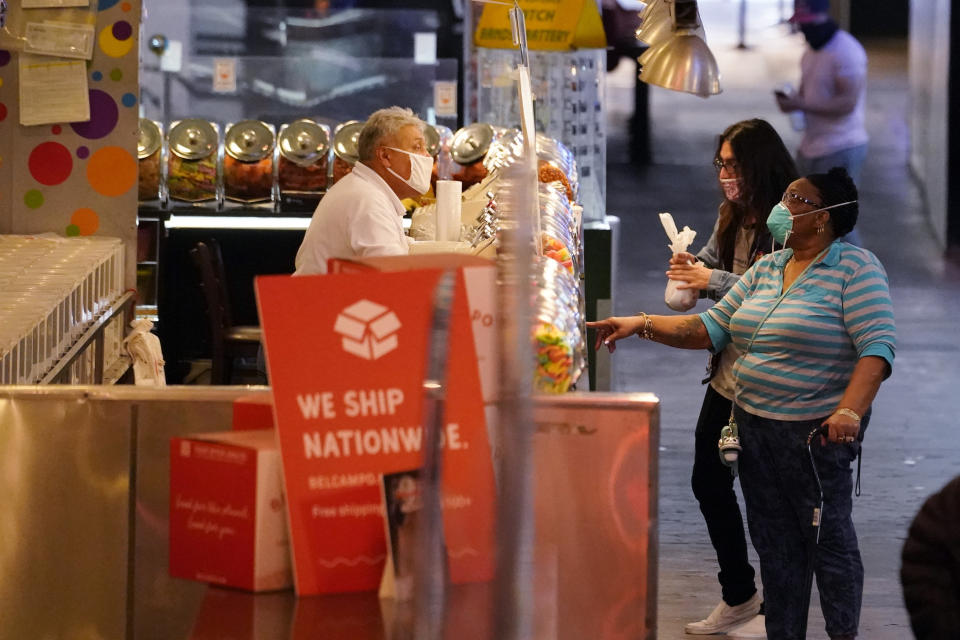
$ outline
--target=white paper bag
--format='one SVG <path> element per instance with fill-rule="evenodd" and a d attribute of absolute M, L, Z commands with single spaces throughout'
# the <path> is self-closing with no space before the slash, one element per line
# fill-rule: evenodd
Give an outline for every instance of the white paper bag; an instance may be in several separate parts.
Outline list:
<path fill-rule="evenodd" d="M 159 338 L 150 332 L 153 327 L 153 323 L 146 319 L 135 319 L 130 324 L 132 331 L 123 341 L 123 349 L 131 358 L 134 370 L 135 386 L 166 386 L 164 368 L 164 363 Z"/>
<path fill-rule="evenodd" d="M 696 236 L 696 232 L 685 225 L 682 231 L 678 231 L 671 213 L 659 213 L 660 220 L 670 241 L 669 247 L 674 255 L 685 252 Z M 698 289 L 679 289 L 680 281 L 668 280 L 665 290 L 665 302 L 668 307 L 676 311 L 687 311 L 695 306 L 699 297 Z"/>

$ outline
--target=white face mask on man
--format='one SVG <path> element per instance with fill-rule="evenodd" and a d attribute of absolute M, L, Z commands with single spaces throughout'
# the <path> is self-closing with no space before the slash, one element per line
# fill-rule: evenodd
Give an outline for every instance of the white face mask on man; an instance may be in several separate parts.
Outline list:
<path fill-rule="evenodd" d="M 432 157 L 413 153 L 405 150 L 392 147 L 384 147 L 384 148 L 407 154 L 411 160 L 411 170 L 409 178 L 404 178 L 388 166 L 387 171 L 412 188 L 418 193 L 423 194 L 429 190 L 432 171 L 434 162 Z"/>

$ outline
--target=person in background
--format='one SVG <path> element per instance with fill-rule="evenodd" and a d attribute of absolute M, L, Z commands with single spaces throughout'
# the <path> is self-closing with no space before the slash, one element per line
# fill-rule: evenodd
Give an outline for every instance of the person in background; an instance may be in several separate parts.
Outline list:
<path fill-rule="evenodd" d="M 909 615 L 912 630 L 917 640 L 933 640 L 956 637 L 960 628 L 960 476 L 957 476 L 939 491 L 927 499 L 911 523 L 902 551 L 902 561 L 900 574 L 905 604 Z"/>
<path fill-rule="evenodd" d="M 787 113 L 798 111 L 803 112 L 805 123 L 804 133 L 796 158 L 800 174 L 822 173 L 835 166 L 843 166 L 855 183 L 859 183 L 860 174 L 867 151 L 868 136 L 865 125 L 865 104 L 867 73 L 867 56 L 863 47 L 853 36 L 839 28 L 829 15 L 829 0 L 796 0 L 796 10 L 791 20 L 802 32 L 809 46 L 802 56 L 800 88 L 793 95 L 780 91 L 774 92 L 780 111 Z M 861 242 L 857 231 L 847 241 L 860 246 Z"/>
<path fill-rule="evenodd" d="M 759 259 L 717 304 L 700 315 L 613 317 L 586 325 L 597 330 L 597 349 L 604 343 L 613 352 L 616 341 L 633 335 L 681 348 L 721 351 L 732 341 L 741 353 L 733 369 L 735 381 L 734 422 L 739 431 L 739 467 L 751 538 L 759 557 L 764 593 L 766 635 L 772 640 L 801 640 L 805 637 L 812 577 L 816 575 L 826 630 L 831 640 L 851 640 L 858 632 L 864 573 L 852 517 L 852 462 L 857 456 L 871 405 L 881 383 L 891 372 L 897 338 L 886 273 L 874 254 L 839 239 L 853 229 L 858 216 L 857 189 L 843 168 L 833 168 L 826 174 L 812 174 L 791 183 L 766 220 L 771 235 L 786 248 Z"/>
<path fill-rule="evenodd" d="M 734 123 L 719 136 L 714 161 L 723 195 L 714 229 L 707 243 L 696 256 L 684 252 L 671 257 L 668 278 L 683 282 L 680 288 L 698 288 L 701 297 L 720 300 L 759 257 L 771 251 L 772 240 L 765 217 L 797 175 L 793 160 L 776 130 L 761 118 Z M 717 555 L 722 600 L 706 618 L 686 625 L 685 633 L 701 635 L 731 632 L 731 637 L 765 637 L 761 601 L 754 582 L 755 572 L 749 561 L 742 515 L 733 486 L 734 479 L 729 468 L 721 463 L 717 451 L 721 430 L 728 423 L 734 394 L 733 366 L 739 354 L 732 343 L 711 358 L 707 388 L 695 432 L 695 456 L 692 475 L 692 488 L 707 526 L 709 537 Z"/>
<path fill-rule="evenodd" d="M 326 274 L 328 259 L 370 256 L 405 255 L 409 249 L 409 241 L 404 231 L 402 221 L 405 211 L 401 199 L 422 195 L 429 190 L 433 159 L 427 151 L 423 131 L 424 123 L 408 109 L 392 107 L 376 111 L 366 121 L 358 139 L 359 159 L 350 173 L 330 188 L 315 210 L 295 260 L 295 275 Z"/>

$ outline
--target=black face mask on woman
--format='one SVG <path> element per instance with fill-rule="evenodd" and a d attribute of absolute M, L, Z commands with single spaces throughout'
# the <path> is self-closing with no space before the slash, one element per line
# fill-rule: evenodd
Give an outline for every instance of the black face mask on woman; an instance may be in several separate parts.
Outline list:
<path fill-rule="evenodd" d="M 828 19 L 827 21 L 815 24 L 806 24 L 800 25 L 800 29 L 809 44 L 814 50 L 818 50 L 828 43 L 839 28 L 835 21 Z"/>

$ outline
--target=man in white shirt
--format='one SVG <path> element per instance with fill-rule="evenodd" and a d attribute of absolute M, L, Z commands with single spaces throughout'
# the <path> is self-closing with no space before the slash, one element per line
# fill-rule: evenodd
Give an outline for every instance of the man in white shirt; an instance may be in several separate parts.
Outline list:
<path fill-rule="evenodd" d="M 408 253 L 409 240 L 404 232 L 402 221 L 405 210 L 400 200 L 420 195 L 429 189 L 433 160 L 427 151 L 423 131 L 424 123 L 408 109 L 391 107 L 374 112 L 365 123 L 358 140 L 359 159 L 350 173 L 330 188 L 316 209 L 296 257 L 296 275 L 319 274 L 327 273 L 327 259 L 369 256 L 404 255 Z"/>

